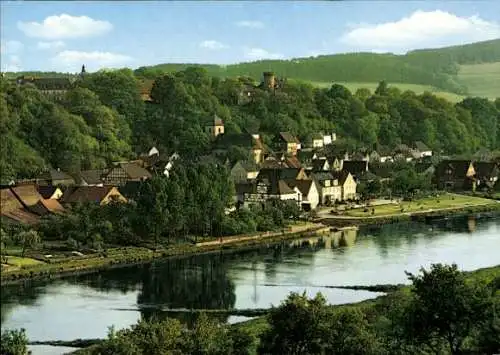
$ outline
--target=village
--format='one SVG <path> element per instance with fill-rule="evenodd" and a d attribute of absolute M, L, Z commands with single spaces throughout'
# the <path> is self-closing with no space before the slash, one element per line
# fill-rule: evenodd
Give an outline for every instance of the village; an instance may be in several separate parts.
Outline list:
<path fill-rule="evenodd" d="M 223 120 L 215 115 L 206 120 L 205 133 L 212 139 L 212 153 L 200 159 L 211 160 L 228 168 L 235 187 L 234 204 L 227 212 L 255 204 L 260 204 L 273 199 L 294 201 L 305 212 L 318 211 L 344 205 L 363 206 L 368 202 L 360 196 L 358 185 L 376 180 L 390 181 L 391 166 L 398 163 L 410 164 L 418 174 L 430 175 L 435 188 L 442 191 L 465 192 L 493 190 L 497 183 L 499 175 L 498 161 L 488 161 L 485 152 L 479 152 L 478 160 L 453 160 L 446 157 L 439 157 L 421 142 L 416 142 L 410 146 L 402 144 L 391 151 L 365 151 L 351 152 L 336 149 L 337 135 L 333 132 L 319 132 L 302 142 L 290 132 L 281 132 L 274 137 L 269 145 L 264 144 L 259 132 L 245 132 L 238 134 L 225 134 Z M 154 146 L 149 151 L 130 161 L 115 162 L 106 169 L 82 171 L 75 175 L 56 169 L 51 169 L 34 178 L 15 181 L 1 188 L 1 216 L 10 222 L 35 226 L 46 214 L 62 213 L 74 203 L 95 203 L 101 205 L 114 201 L 126 202 L 131 199 L 140 184 L 155 175 L 168 177 L 175 164 L 182 164 L 182 160 L 178 153 L 164 154 Z M 232 161 L 227 158 L 228 150 L 237 147 L 248 153 L 248 158 Z M 392 203 L 392 198 L 387 198 L 386 203 Z"/>

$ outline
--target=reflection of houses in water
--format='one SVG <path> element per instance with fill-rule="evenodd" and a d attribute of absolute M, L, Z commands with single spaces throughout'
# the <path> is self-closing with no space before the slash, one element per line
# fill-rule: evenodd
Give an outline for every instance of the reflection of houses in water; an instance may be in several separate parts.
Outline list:
<path fill-rule="evenodd" d="M 303 238 L 292 241 L 289 245 L 291 247 L 309 247 L 330 249 L 334 248 L 350 246 L 354 245 L 357 235 L 357 229 L 348 229 L 340 231 L 332 231 L 325 235 Z"/>
<path fill-rule="evenodd" d="M 469 216 L 468 219 L 467 223 L 468 227 L 468 231 L 471 233 L 476 231 L 476 220 L 474 216 Z"/>

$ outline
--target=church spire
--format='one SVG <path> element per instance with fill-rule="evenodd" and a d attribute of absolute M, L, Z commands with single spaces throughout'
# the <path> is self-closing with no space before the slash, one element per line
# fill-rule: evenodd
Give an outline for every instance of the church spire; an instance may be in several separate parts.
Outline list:
<path fill-rule="evenodd" d="M 82 65 L 80 76 L 83 78 L 86 72 L 85 65 Z"/>

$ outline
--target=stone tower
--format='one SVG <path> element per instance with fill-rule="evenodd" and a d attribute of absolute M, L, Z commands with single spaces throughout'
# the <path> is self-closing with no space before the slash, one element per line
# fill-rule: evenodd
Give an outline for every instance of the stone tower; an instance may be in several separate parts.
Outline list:
<path fill-rule="evenodd" d="M 274 89 L 276 85 L 276 81 L 275 74 L 272 72 L 264 72 L 263 75 L 263 81 L 264 87 L 270 89 Z"/>

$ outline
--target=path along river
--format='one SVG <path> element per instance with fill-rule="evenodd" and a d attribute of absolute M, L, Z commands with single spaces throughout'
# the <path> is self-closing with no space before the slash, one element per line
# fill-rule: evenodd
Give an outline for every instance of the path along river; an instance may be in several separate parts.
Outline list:
<path fill-rule="evenodd" d="M 240 253 L 208 255 L 156 262 L 152 264 L 111 270 L 97 274 L 68 278 L 56 281 L 2 287 L 1 304 L 1 329 L 25 327 L 30 340 L 69 340 L 77 338 L 103 338 L 111 324 L 119 328 L 130 326 L 141 316 L 147 317 L 160 312 L 156 307 L 207 309 L 235 309 L 266 308 L 272 304 L 276 305 L 292 291 L 301 292 L 305 290 L 310 296 L 321 291 L 331 304 L 337 304 L 360 301 L 378 295 L 370 292 L 334 289 L 325 287 L 335 285 L 366 285 L 407 282 L 404 271 L 415 271 L 434 262 L 457 263 L 461 269 L 468 270 L 500 264 L 500 219 L 486 219 L 459 218 L 430 224 L 416 223 L 397 224 L 348 232 L 336 232 L 321 239 L 312 239 L 304 247 L 302 241 L 288 242 L 279 247 L 275 246 Z M 222 316 L 223 320 L 234 322 L 244 318 L 235 316 Z M 183 317 L 182 313 L 175 313 L 176 317 Z M 40 353 L 33 346 L 34 354 Z"/>

